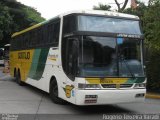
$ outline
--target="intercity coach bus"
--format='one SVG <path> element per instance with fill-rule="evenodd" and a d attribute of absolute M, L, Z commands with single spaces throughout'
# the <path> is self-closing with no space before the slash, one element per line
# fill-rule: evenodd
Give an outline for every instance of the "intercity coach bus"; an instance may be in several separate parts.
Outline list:
<path fill-rule="evenodd" d="M 96 11 L 76 11 L 63 14 L 51 19 L 28 28 L 19 32 L 14 33 L 12 37 L 10 53 L 10 72 L 11 76 L 15 77 L 18 84 L 22 85 L 25 83 L 29 84 L 49 93 L 51 98 L 55 103 L 62 104 L 66 101 L 78 105 L 89 105 L 114 104 L 132 102 L 143 102 L 145 97 L 146 89 L 146 81 L 144 69 L 143 50 L 143 34 L 141 30 L 139 18 L 136 16 L 114 12 L 102 11 Z"/>

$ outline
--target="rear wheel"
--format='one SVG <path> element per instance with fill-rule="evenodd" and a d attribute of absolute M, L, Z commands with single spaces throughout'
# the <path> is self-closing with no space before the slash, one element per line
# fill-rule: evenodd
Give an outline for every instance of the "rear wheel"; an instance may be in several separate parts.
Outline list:
<path fill-rule="evenodd" d="M 16 69 L 14 69 L 14 78 L 13 78 L 17 83 L 16 73 Z"/>
<path fill-rule="evenodd" d="M 58 86 L 56 80 L 53 80 L 50 85 L 50 96 L 53 102 L 57 104 L 66 104 L 67 102 L 62 99 L 58 97 Z"/>
<path fill-rule="evenodd" d="M 17 71 L 16 74 L 16 81 L 20 86 L 24 86 L 26 84 L 22 81 L 21 80 L 21 76 L 20 71 Z"/>
<path fill-rule="evenodd" d="M 18 71 L 15 71 L 15 80 L 18 84 L 19 75 L 18 77 Z"/>

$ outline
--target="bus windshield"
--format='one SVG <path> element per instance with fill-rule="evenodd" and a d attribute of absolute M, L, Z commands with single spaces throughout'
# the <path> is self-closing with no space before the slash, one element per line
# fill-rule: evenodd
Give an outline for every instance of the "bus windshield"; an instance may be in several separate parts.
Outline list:
<path fill-rule="evenodd" d="M 85 77 L 93 77 L 91 76 L 100 77 L 127 77 L 144 77 L 143 66 L 141 47 L 142 47 L 141 43 L 142 41 L 137 39 L 125 38 L 117 39 L 119 38 L 106 37 L 86 36 L 84 36 L 80 42 L 79 57 L 79 75 Z"/>
<path fill-rule="evenodd" d="M 115 18 L 104 17 L 96 16 L 89 16 L 79 15 L 78 18 L 78 30 L 81 31 L 85 31 L 100 32 L 117 33 L 134 34 L 141 34 L 139 22 L 138 20 L 134 20 Z"/>

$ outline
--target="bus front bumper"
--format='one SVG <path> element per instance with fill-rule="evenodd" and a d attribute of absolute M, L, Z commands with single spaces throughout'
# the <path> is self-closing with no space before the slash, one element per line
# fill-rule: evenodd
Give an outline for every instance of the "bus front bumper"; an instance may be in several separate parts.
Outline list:
<path fill-rule="evenodd" d="M 129 89 L 131 90 L 125 89 L 127 90 L 77 90 L 76 93 L 76 99 L 75 104 L 78 105 L 95 105 L 112 104 L 125 103 L 140 102 L 144 102 L 145 97 L 146 89 Z"/>

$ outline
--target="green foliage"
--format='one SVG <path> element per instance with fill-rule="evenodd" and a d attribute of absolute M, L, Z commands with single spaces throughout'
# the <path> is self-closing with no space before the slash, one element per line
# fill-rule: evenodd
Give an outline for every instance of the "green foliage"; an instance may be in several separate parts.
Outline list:
<path fill-rule="evenodd" d="M 117 11 L 121 12 L 125 9 L 128 2 L 128 0 L 125 0 L 123 4 L 118 2 L 117 0 L 114 0 L 116 5 L 117 5 L 117 9 L 118 7 Z M 104 10 L 111 11 L 111 6 L 106 4 L 104 5 L 100 3 L 98 6 L 94 6 L 93 9 L 96 10 Z M 122 4 L 122 8 L 121 6 Z"/>
<path fill-rule="evenodd" d="M 148 6 L 147 6 L 142 2 L 138 2 L 137 0 L 137 8 L 136 9 L 128 8 L 123 11 L 123 13 L 125 13 L 135 15 L 139 17 L 141 21 L 141 25 L 144 32 L 145 31 L 144 26 L 145 26 L 144 21 L 144 15 L 148 8 Z"/>
<path fill-rule="evenodd" d="M 24 12 L 25 14 L 26 12 L 26 17 L 27 17 L 29 21 L 30 19 L 33 23 L 30 24 L 35 24 L 41 22 L 45 20 L 44 18 L 40 17 L 42 15 L 39 13 L 34 9 L 30 7 L 25 7 L 23 8 Z"/>
<path fill-rule="evenodd" d="M 126 13 L 139 16 L 142 21 L 143 19 L 144 14 L 148 7 L 142 2 L 137 2 L 137 8 L 136 9 L 128 8 L 127 8 L 122 12 Z"/>
<path fill-rule="evenodd" d="M 143 25 L 145 36 L 145 42 L 147 45 L 149 50 L 150 56 L 148 56 L 149 60 L 149 63 L 147 65 L 147 71 L 148 83 L 148 87 L 151 89 L 160 89 L 160 1 L 158 0 L 150 0 L 149 3 L 148 9 L 145 11 L 144 16 L 143 23 L 144 21 L 144 27 Z"/>
<path fill-rule="evenodd" d="M 148 90 L 160 90 L 160 51 L 158 51 L 154 49 L 149 49 L 148 53 L 146 54 L 150 54 L 148 57 L 149 62 L 145 65 L 147 65 L 146 69 L 148 82 L 147 80 L 147 86 Z"/>
<path fill-rule="evenodd" d="M 98 6 L 94 6 L 93 9 L 96 10 L 106 10 L 110 11 L 111 6 L 110 5 L 106 5 L 100 4 Z"/>
<path fill-rule="evenodd" d="M 127 13 L 139 16 L 142 22 L 142 26 L 145 37 L 145 46 L 146 44 L 148 51 L 144 54 L 146 54 L 146 58 L 148 62 L 147 61 L 146 67 L 147 65 L 147 69 L 146 69 L 148 81 L 147 86 L 149 90 L 154 89 L 154 90 L 159 89 L 160 89 L 160 52 L 160 1 L 158 0 L 150 0 L 148 5 L 147 7 L 144 3 L 138 2 L 138 7 L 135 9 L 128 8 L 123 11 L 126 13 Z"/>
<path fill-rule="evenodd" d="M 5 0 L 4 3 L 7 7 L 8 5 L 9 11 L 10 13 L 13 18 L 14 22 L 16 25 L 16 31 L 18 31 L 26 28 L 32 25 L 36 24 L 45 20 L 45 19 L 40 16 L 40 13 L 39 13 L 34 9 L 30 7 L 24 5 L 20 3 L 15 1 Z"/>
<path fill-rule="evenodd" d="M 44 21 L 45 19 L 41 17 L 40 13 L 35 10 L 35 9 L 24 5 L 20 3 L 15 0 L 1 0 L 0 9 L 0 42 L 0 46 L 4 46 L 2 45 L 9 43 L 11 36 L 14 32 L 19 31 L 31 26 L 40 22 Z"/>
<path fill-rule="evenodd" d="M 160 1 L 158 0 L 152 0 L 152 4 L 149 5 L 148 10 L 145 12 L 144 17 L 145 15 L 144 20 L 144 21 L 145 27 L 144 25 L 145 35 L 146 41 L 149 46 L 152 49 L 156 49 L 154 50 L 160 51 Z"/>
<path fill-rule="evenodd" d="M 11 32 L 11 26 L 13 23 L 12 17 L 10 16 L 9 12 L 8 7 L 4 6 L 1 2 L 0 5 L 0 12 L 1 10 L 0 15 L 0 41 L 2 41 L 4 34 L 10 34 Z"/>

